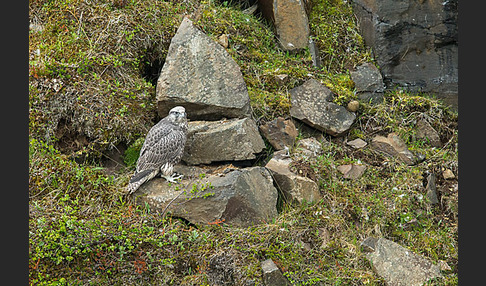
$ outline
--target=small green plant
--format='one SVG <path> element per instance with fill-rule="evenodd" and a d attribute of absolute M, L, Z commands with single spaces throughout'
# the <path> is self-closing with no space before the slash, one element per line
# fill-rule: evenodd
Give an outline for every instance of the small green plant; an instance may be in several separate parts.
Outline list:
<path fill-rule="evenodd" d="M 128 168 L 134 168 L 140 155 L 140 151 L 142 147 L 145 140 L 143 137 L 140 137 L 126 149 L 124 154 L 123 159 L 124 162 Z"/>
<path fill-rule="evenodd" d="M 199 183 L 194 183 L 189 191 L 190 192 L 184 191 L 185 195 L 189 195 L 188 200 L 199 198 L 207 198 L 215 195 L 216 194 L 213 192 L 208 192 L 214 188 L 211 184 L 211 182 L 209 182 L 201 184 L 198 182 Z"/>

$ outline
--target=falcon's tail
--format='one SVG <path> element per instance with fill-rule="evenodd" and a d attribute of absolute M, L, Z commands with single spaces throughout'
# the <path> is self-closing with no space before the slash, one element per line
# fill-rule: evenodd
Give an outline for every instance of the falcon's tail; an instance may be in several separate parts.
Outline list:
<path fill-rule="evenodd" d="M 137 173 L 135 173 L 130 180 L 129 183 L 126 188 L 126 194 L 129 194 L 128 195 L 133 193 L 144 183 L 155 177 L 159 172 L 159 170 L 157 169 L 150 169 Z"/>

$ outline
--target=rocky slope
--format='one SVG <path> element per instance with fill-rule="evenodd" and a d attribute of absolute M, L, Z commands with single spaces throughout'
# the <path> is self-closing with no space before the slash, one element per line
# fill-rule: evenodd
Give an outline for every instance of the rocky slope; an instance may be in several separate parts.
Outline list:
<path fill-rule="evenodd" d="M 309 46 L 287 53 L 279 39 L 286 30 L 276 30 L 246 10 L 222 3 L 101 1 L 98 6 L 82 1 L 39 1 L 30 3 L 29 184 L 29 278 L 31 283 L 170 285 L 231 285 L 312 284 L 379 285 L 414 281 L 418 286 L 431 278 L 434 285 L 457 285 L 457 114 L 435 99 L 396 90 L 386 92 L 367 52 L 356 38 L 357 23 L 339 22 L 349 17 L 350 4 L 316 0 L 304 8 L 311 34 L 319 51 L 322 67 L 318 67 Z M 129 199 L 122 192 L 130 175 L 146 130 L 174 104 L 184 104 L 191 120 L 189 140 L 182 163 L 175 169 L 186 176 L 179 185 L 156 178 L 144 185 Z M 343 28 L 332 31 L 340 40 L 327 45 L 325 30 L 338 26 Z M 381 266 L 391 262 L 400 273 Z M 316 11 L 329 11 L 317 18 Z M 339 51 L 347 46 L 347 54 Z"/>

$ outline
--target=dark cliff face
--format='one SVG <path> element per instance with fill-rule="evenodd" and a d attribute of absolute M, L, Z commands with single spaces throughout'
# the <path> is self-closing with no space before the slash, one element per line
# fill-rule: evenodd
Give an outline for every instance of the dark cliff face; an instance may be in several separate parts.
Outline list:
<path fill-rule="evenodd" d="M 430 92 L 442 98 L 449 104 L 457 107 L 458 85 L 458 40 L 457 17 L 457 0 L 435 1 L 418 1 L 404 0 L 398 1 L 384 0 L 380 1 L 372 0 L 353 0 L 353 6 L 356 14 L 360 21 L 360 29 L 367 45 L 373 48 L 375 57 L 383 75 L 387 88 L 402 87 L 412 91 Z"/>

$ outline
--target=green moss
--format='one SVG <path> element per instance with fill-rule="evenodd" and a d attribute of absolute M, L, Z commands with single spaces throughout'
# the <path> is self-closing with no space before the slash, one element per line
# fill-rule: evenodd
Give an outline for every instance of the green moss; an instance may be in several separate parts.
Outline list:
<path fill-rule="evenodd" d="M 128 147 L 124 154 L 123 159 L 124 162 L 128 168 L 133 168 L 135 167 L 140 154 L 140 151 L 142 147 L 145 140 L 145 138 L 141 137 L 138 139 Z"/>

